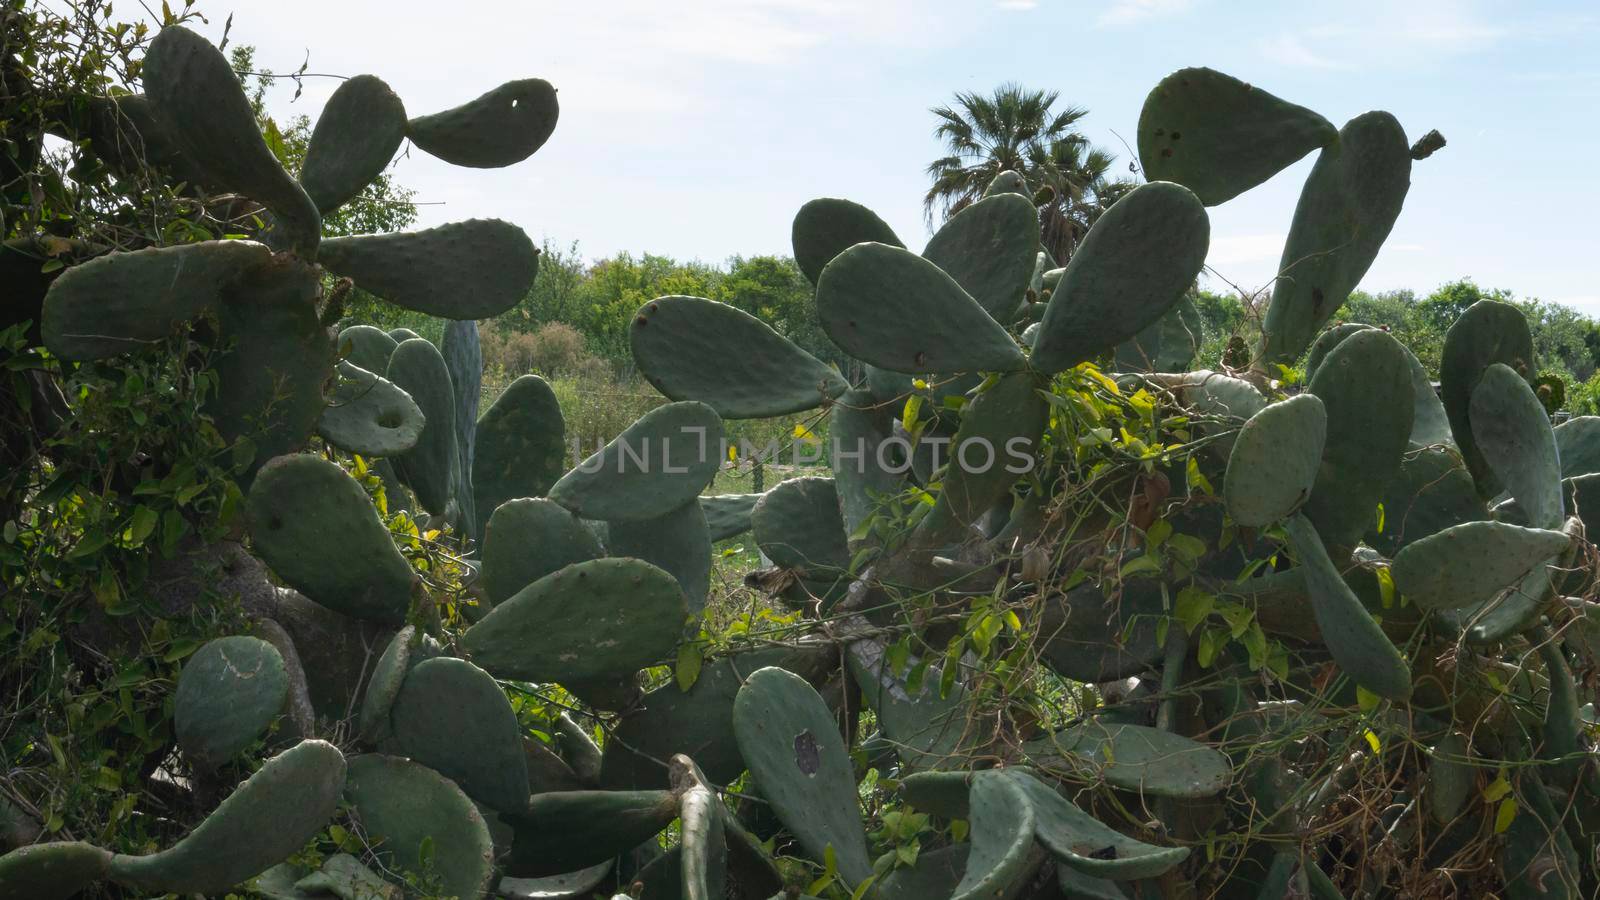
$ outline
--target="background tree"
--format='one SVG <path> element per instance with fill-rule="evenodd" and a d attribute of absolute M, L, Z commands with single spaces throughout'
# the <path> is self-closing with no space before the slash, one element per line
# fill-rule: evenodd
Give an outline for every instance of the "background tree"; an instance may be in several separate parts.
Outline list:
<path fill-rule="evenodd" d="M 935 107 L 930 111 L 940 120 L 934 134 L 944 142 L 949 153 L 929 165 L 926 172 L 933 181 L 924 199 L 924 211 L 930 225 L 957 212 L 979 199 L 990 181 L 1003 170 L 1020 172 L 1037 194 L 1043 244 L 1063 264 L 1101 211 L 1132 184 L 1108 178 L 1115 156 L 1091 145 L 1087 138 L 1073 129 L 1088 112 L 1077 105 L 1054 109 L 1060 95 L 1054 91 L 1034 91 L 1008 81 L 989 95 L 958 91 L 953 104 Z"/>

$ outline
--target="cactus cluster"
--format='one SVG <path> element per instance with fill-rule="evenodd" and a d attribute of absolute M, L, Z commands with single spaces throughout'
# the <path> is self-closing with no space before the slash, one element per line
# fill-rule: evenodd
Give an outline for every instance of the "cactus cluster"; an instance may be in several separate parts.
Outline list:
<path fill-rule="evenodd" d="M 1595 420 L 1552 426 L 1530 382 L 1537 374 L 1526 324 L 1515 308 L 1485 300 L 1449 330 L 1439 398 L 1412 353 L 1382 329 L 1330 324 L 1398 217 L 1414 156 L 1392 115 L 1368 112 L 1339 129 L 1318 114 L 1209 69 L 1174 72 L 1151 92 L 1139 121 L 1138 153 L 1150 179 L 1108 208 L 1064 268 L 1042 250 L 1027 184 L 1010 172 L 913 254 L 873 212 L 843 199 L 808 202 L 794 220 L 794 250 L 825 332 L 867 372 L 855 385 L 753 317 L 700 297 L 659 297 L 632 321 L 638 368 L 669 399 L 587 460 L 568 466 L 560 411 L 547 384 L 527 375 L 478 417 L 475 331 L 451 326 L 443 346 L 358 325 L 330 336 L 324 271 L 405 307 L 461 321 L 494 314 L 523 296 L 538 266 L 527 236 L 505 223 L 475 221 L 404 235 L 317 240 L 316 221 L 385 165 L 402 139 L 460 166 L 509 165 L 538 149 L 555 125 L 554 92 L 542 81 L 512 82 L 456 110 L 412 119 L 376 78 L 351 79 L 329 103 L 298 184 L 269 157 L 216 48 L 175 27 L 150 48 L 147 101 L 186 162 L 268 210 L 261 242 L 223 241 L 106 255 L 63 274 L 45 299 L 44 339 L 70 360 L 111 356 L 201 317 L 229 349 L 213 414 L 227 435 L 255 434 L 247 507 L 249 545 L 283 585 L 256 636 L 221 638 L 190 658 L 176 692 L 178 745 L 198 772 L 262 742 L 290 743 L 170 850 L 135 858 L 63 841 L 0 856 L 0 896 L 65 897 L 102 878 L 143 890 L 210 893 L 247 881 L 270 898 L 380 892 L 401 872 L 427 871 L 442 896 L 798 897 L 800 888 L 876 898 L 1287 896 L 1394 895 L 1391 863 L 1442 872 L 1471 847 L 1480 883 L 1526 898 L 1592 894 L 1600 775 L 1589 741 L 1595 621 L 1581 515 L 1600 467 Z M 1210 242 L 1207 211 L 1315 151 L 1250 369 L 1193 372 L 1192 290 Z M 804 635 L 707 659 L 694 678 L 648 689 L 641 672 L 678 656 L 707 597 L 712 542 L 748 531 L 774 566 L 750 579 L 804 614 Z M 446 630 L 360 483 L 306 444 L 314 432 L 342 451 L 372 458 L 427 511 L 468 536 L 477 605 L 463 631 Z M 701 497 L 722 463 L 723 420 L 825 410 L 836 452 L 832 477 L 789 480 L 760 495 Z M 1128 453 L 1118 500 L 1074 506 L 1084 449 L 1099 442 L 1091 393 L 1181 435 L 1166 452 Z M 967 840 L 874 859 L 860 806 L 863 761 L 912 809 L 964 826 Z M 1098 700 L 1046 723 L 995 686 L 1023 679 L 978 662 L 997 642 L 1024 648 L 1032 691 L 1096 683 Z M 333 856 L 314 870 L 288 859 L 342 807 L 368 840 L 368 857 Z M 557 683 L 576 700 L 543 740 L 528 733 L 505 689 Z M 1199 596 L 1249 613 L 1221 649 L 1195 637 Z M 773 861 L 772 838 L 827 872 L 809 886 Z M 1386 808 L 1329 810 L 1375 780 Z M 1281 378 L 1309 350 L 1302 390 Z M 1285 653 L 1269 676 L 1257 636 Z M 349 735 L 349 758 L 316 736 Z"/>

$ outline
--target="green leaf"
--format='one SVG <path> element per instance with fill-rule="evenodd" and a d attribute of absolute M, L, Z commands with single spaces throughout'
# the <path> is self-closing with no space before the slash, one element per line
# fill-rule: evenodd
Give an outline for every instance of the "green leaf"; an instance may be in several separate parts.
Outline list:
<path fill-rule="evenodd" d="M 703 664 L 703 658 L 700 645 L 696 642 L 686 641 L 679 645 L 675 665 L 675 678 L 680 690 L 686 692 L 692 687 L 699 677 Z"/>
<path fill-rule="evenodd" d="M 1500 802 L 1496 812 L 1494 827 L 1494 831 L 1497 835 L 1508 830 L 1518 813 L 1518 805 L 1516 799 L 1509 797 Z"/>
<path fill-rule="evenodd" d="M 131 542 L 136 545 L 141 545 L 151 536 L 159 522 L 159 514 L 154 510 L 141 504 L 136 507 L 132 516 L 129 528 Z"/>
<path fill-rule="evenodd" d="M 1213 608 L 1216 600 L 1215 596 L 1191 584 L 1180 590 L 1175 601 L 1174 614 L 1183 625 L 1187 634 L 1192 634 L 1201 622 L 1209 615 Z"/>

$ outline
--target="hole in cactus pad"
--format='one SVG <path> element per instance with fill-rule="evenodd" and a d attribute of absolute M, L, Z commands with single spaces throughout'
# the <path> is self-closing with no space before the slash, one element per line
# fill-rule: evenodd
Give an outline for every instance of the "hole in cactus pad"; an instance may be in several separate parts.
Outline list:
<path fill-rule="evenodd" d="M 403 417 L 398 411 L 389 411 L 379 415 L 376 423 L 383 428 L 399 428 L 403 421 Z"/>
<path fill-rule="evenodd" d="M 820 751 L 814 736 L 808 729 L 796 736 L 794 743 L 795 759 L 798 768 L 806 775 L 814 775 L 818 770 L 820 762 Z"/>

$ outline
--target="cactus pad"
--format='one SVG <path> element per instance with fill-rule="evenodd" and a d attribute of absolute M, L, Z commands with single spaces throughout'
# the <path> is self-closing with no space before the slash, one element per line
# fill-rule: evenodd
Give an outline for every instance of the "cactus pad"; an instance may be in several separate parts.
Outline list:
<path fill-rule="evenodd" d="M 1486 514 L 1471 477 L 1457 454 L 1448 449 L 1421 449 L 1407 452 L 1399 473 L 1390 483 L 1383 494 L 1383 529 L 1369 529 L 1365 542 L 1384 555 L 1392 557 L 1408 544 L 1455 525 L 1484 518 Z"/>
<path fill-rule="evenodd" d="M 900 247 L 905 246 L 890 227 L 872 211 L 861 205 L 848 200 L 832 198 L 821 198 L 806 202 L 798 212 L 792 226 L 792 247 L 796 264 L 811 284 L 816 284 L 827 264 L 845 250 L 858 243 L 873 242 Z"/>
<path fill-rule="evenodd" d="M 779 567 L 803 569 L 819 575 L 846 569 L 850 559 L 834 481 L 830 478 L 807 476 L 784 481 L 767 492 L 755 506 L 751 518 L 755 538 L 762 552 Z"/>
<path fill-rule="evenodd" d="M 1131 580 L 1117 601 L 1111 601 L 1095 585 L 1079 585 L 1061 598 L 1049 600 L 1040 625 L 1041 653 L 1046 663 L 1060 675 L 1076 680 L 1097 683 L 1138 674 L 1161 657 L 1161 648 L 1156 639 L 1156 620 L 1164 613 L 1160 590 Z"/>
<path fill-rule="evenodd" d="M 1248 527 L 1264 527 L 1291 514 L 1308 500 L 1321 463 L 1327 431 L 1327 418 L 1323 402 L 1314 395 L 1303 394 L 1268 406 L 1250 418 L 1239 432 L 1230 454 L 1224 490 L 1228 513 L 1238 524 Z"/>
<path fill-rule="evenodd" d="M 1313 611 L 1323 639 L 1338 666 L 1360 686 L 1377 695 L 1398 701 L 1407 699 L 1411 692 L 1411 674 L 1406 662 L 1346 583 L 1330 558 L 1316 529 L 1303 515 L 1297 514 L 1286 520 L 1285 528 L 1290 544 L 1305 573 L 1306 587 L 1311 597 Z"/>
<path fill-rule="evenodd" d="M 1046 308 L 1033 348 L 1032 364 L 1044 373 L 1065 370 L 1131 338 L 1160 319 L 1179 302 L 1200 271 L 1209 246 L 1210 224 L 1204 207 L 1190 190 L 1169 182 L 1151 182 L 1135 188 L 1103 213 L 1072 257 Z"/>
<path fill-rule="evenodd" d="M 701 506 L 697 501 L 690 501 L 660 517 L 641 521 L 623 521 L 609 523 L 607 541 L 611 556 L 636 558 L 655 565 L 674 576 L 683 590 L 691 615 L 697 615 L 705 605 L 710 587 L 712 542 Z"/>
<path fill-rule="evenodd" d="M 633 358 L 647 380 L 670 399 L 703 401 L 725 419 L 765 418 L 801 412 L 816 407 L 846 391 L 848 385 L 839 373 L 797 346 L 757 318 L 731 305 L 697 297 L 667 296 L 646 303 L 635 316 L 629 331 Z"/>
<path fill-rule="evenodd" d="M 1039 215 L 1029 199 L 1014 193 L 1003 192 L 983 198 L 951 216 L 930 239 L 922 255 L 945 272 L 998 322 L 1008 323 L 1024 301 L 1037 262 L 1039 242 Z"/>
<path fill-rule="evenodd" d="M 266 732 L 273 720 L 285 710 L 289 689 L 289 681 L 282 656 L 272 645 L 255 637 L 237 636 L 214 639 L 195 652 L 185 663 L 178 681 L 175 701 L 174 726 L 180 750 L 199 769 L 213 769 L 235 756 Z"/>
<path fill-rule="evenodd" d="M 1340 131 L 1337 140 L 1321 152 L 1302 190 L 1279 264 L 1279 273 L 1263 325 L 1263 359 L 1269 363 L 1292 363 L 1311 343 L 1319 329 L 1333 316 L 1368 270 L 1398 216 L 1409 187 L 1411 159 L 1405 133 L 1393 116 L 1385 112 L 1368 112 L 1349 121 Z"/>
<path fill-rule="evenodd" d="M 548 140 L 557 124 L 559 109 L 556 89 L 543 79 L 523 79 L 505 83 L 471 101 L 448 110 L 411 119 L 406 128 L 406 135 L 425 152 L 458 166 L 481 168 L 499 168 L 515 164 L 531 156 Z"/>
<path fill-rule="evenodd" d="M 973 779 L 970 798 L 970 849 L 965 872 L 951 900 L 976 900 L 1001 896 L 1027 872 L 1034 843 L 1036 820 L 1033 807 L 1027 796 L 1009 774 L 998 770 L 979 772 Z"/>
<path fill-rule="evenodd" d="M 335 464 L 319 457 L 302 454 L 280 457 L 264 466 L 252 486 L 246 506 L 254 549 L 280 578 L 310 599 L 338 613 L 396 625 L 403 620 L 410 603 L 414 574 L 394 545 L 376 510 L 360 485 Z"/>
<path fill-rule="evenodd" d="M 34 900 L 68 900 L 108 874 L 112 857 L 110 852 L 90 844 L 74 841 L 60 841 L 23 846 L 0 856 L 0 897 Z"/>
<path fill-rule="evenodd" d="M 172 334 L 179 325 L 214 307 L 243 270 L 266 264 L 272 252 L 262 244 L 251 241 L 208 241 L 191 244 L 107 254 L 66 270 L 50 286 L 42 311 L 42 338 L 52 352 L 67 360 L 95 359 L 139 349 L 158 342 Z"/>
<path fill-rule="evenodd" d="M 425 420 L 423 413 L 411 396 L 388 380 L 349 362 L 338 363 L 339 380 L 329 404 L 318 419 L 317 431 L 334 446 L 351 453 L 374 457 L 388 457 L 406 452 L 415 446 L 424 430 Z"/>
<path fill-rule="evenodd" d="M 487 673 L 468 662 L 450 657 L 438 657 L 421 662 L 407 675 L 389 713 L 397 752 L 429 767 L 456 782 L 467 795 L 497 810 L 519 809 L 530 792 L 522 745 L 522 731 L 506 695 Z"/>
<path fill-rule="evenodd" d="M 342 82 L 327 100 L 309 139 L 300 171 L 300 182 L 321 213 L 327 215 L 355 197 L 379 176 L 394 157 L 404 138 L 407 118 L 402 101 L 381 79 L 371 75 L 358 75 Z"/>
<path fill-rule="evenodd" d="M 427 654 L 417 652 L 418 636 L 416 626 L 408 625 L 395 633 L 376 663 L 363 698 L 359 721 L 359 737 L 370 745 L 389 739 L 391 733 L 389 714 L 410 670 Z"/>
<path fill-rule="evenodd" d="M 830 262 L 816 283 L 818 315 L 825 333 L 846 352 L 878 367 L 907 374 L 1012 371 L 1025 366 L 1022 350 L 1006 331 L 948 275 L 932 263 L 898 246 L 871 243 L 854 245 Z"/>
<path fill-rule="evenodd" d="M 1122 789 L 1153 796 L 1193 799 L 1214 796 L 1226 788 L 1232 777 L 1232 766 L 1227 757 L 1210 747 L 1177 734 L 1145 726 L 1091 720 L 1064 730 L 1023 744 L 1030 760 L 1052 774 L 1080 773 L 1101 777 L 1109 784 Z"/>
<path fill-rule="evenodd" d="M 1144 843 L 1116 832 L 1070 802 L 1055 790 L 1023 771 L 1012 768 L 1005 773 L 1025 794 L 1035 816 L 1035 834 L 1039 841 L 1062 862 L 1077 871 L 1097 879 L 1130 880 L 1157 877 L 1189 857 L 1190 849 L 1181 847 L 1163 848 Z M 1105 848 L 1113 848 L 1114 853 L 1106 853 Z"/>
<path fill-rule="evenodd" d="M 482 522 L 478 527 L 480 535 L 492 515 L 503 503 L 518 498 L 542 497 L 561 476 L 566 467 L 565 426 L 563 415 L 553 390 L 543 378 L 530 374 L 515 379 L 476 422 L 473 457 L 470 461 L 475 507 Z"/>
<path fill-rule="evenodd" d="M 1208 68 L 1185 68 L 1168 75 L 1148 94 L 1139 118 L 1137 143 L 1139 156 L 1147 180 L 1176 182 L 1190 188 L 1206 206 L 1216 206 L 1260 184 L 1314 150 L 1332 144 L 1339 135 L 1333 124 L 1312 110 L 1288 102 L 1236 78 Z"/>
<path fill-rule="evenodd" d="M 1576 416 L 1553 428 L 1562 469 L 1562 478 L 1571 478 L 1600 472 L 1600 416 Z"/>
<path fill-rule="evenodd" d="M 510 500 L 494 510 L 486 529 L 482 554 L 482 579 L 492 604 L 499 604 L 534 582 L 569 565 L 599 558 L 606 555 L 594 533 L 569 511 L 543 498 Z"/>
<path fill-rule="evenodd" d="M 290 177 L 264 140 L 239 78 L 222 52 L 203 37 L 181 26 L 163 27 L 147 49 L 141 73 L 147 97 L 186 155 L 220 186 L 266 205 L 285 226 L 292 247 L 310 251 L 314 257 L 322 223 L 315 204 L 297 181 Z"/>
<path fill-rule="evenodd" d="M 747 493 L 703 496 L 698 499 L 712 541 L 716 542 L 737 536 L 751 529 L 751 519 L 753 508 L 764 494 Z"/>
<path fill-rule="evenodd" d="M 512 850 L 505 863 L 506 871 L 514 877 L 542 877 L 580 869 L 617 856 L 655 836 L 679 816 L 677 796 L 668 791 L 576 791 L 538 794 L 531 797 L 525 809 L 502 815 L 515 832 Z"/>
<path fill-rule="evenodd" d="M 406 309 L 457 320 L 488 318 L 503 313 L 526 295 L 537 275 L 539 251 L 521 228 L 498 219 L 475 219 L 420 231 L 335 238 L 322 243 L 319 259 L 330 271 L 352 278 L 357 286 Z"/>
<path fill-rule="evenodd" d="M 607 445 L 561 477 L 548 493 L 548 498 L 585 518 L 609 521 L 638 521 L 659 517 L 696 498 L 712 480 L 722 461 L 724 432 L 721 420 L 709 406 L 696 401 L 683 401 L 658 407 L 637 420 Z"/>
<path fill-rule="evenodd" d="M 1473 391 L 1470 403 L 1470 418 L 1474 441 L 1479 452 L 1521 508 L 1529 523 L 1539 528 L 1558 528 L 1564 519 L 1560 464 L 1555 437 L 1543 406 L 1526 381 L 1512 369 L 1502 363 L 1494 363 L 1484 371 Z"/>
<path fill-rule="evenodd" d="M 925 546 L 963 538 L 968 527 L 1009 493 L 1011 486 L 1030 470 L 1041 449 L 1041 437 L 1049 419 L 1049 405 L 1040 391 L 1043 381 L 1034 373 L 1020 372 L 1002 377 L 964 408 L 958 432 L 948 447 L 949 459 L 935 507 L 922 522 L 916 539 Z"/>
<path fill-rule="evenodd" d="M 1433 609 L 1473 606 L 1485 603 L 1546 559 L 1557 555 L 1569 546 L 1571 539 L 1561 531 L 1526 528 L 1501 522 L 1475 521 L 1450 527 L 1408 545 L 1395 557 L 1391 571 L 1396 586 L 1404 596 L 1422 608 Z"/>
<path fill-rule="evenodd" d="M 267 761 L 192 832 L 169 849 L 146 857 L 116 855 L 111 862 L 111 878 L 121 883 L 159 893 L 217 894 L 262 872 L 296 852 L 333 818 L 346 780 L 346 760 L 336 748 L 324 741 L 307 740 Z"/>
<path fill-rule="evenodd" d="M 1472 396 L 1480 378 L 1495 363 L 1505 364 L 1525 378 L 1531 377 L 1534 363 L 1534 350 L 1527 320 L 1522 311 L 1512 304 L 1483 299 L 1469 307 L 1447 331 L 1440 361 L 1440 391 L 1454 438 L 1482 497 L 1491 498 L 1501 492 L 1500 482 L 1478 447 L 1472 429 L 1470 410 Z"/>
<path fill-rule="evenodd" d="M 423 852 L 425 843 L 431 847 L 432 872 L 440 879 L 444 894 L 473 899 L 484 896 L 495 875 L 494 850 L 486 822 L 480 812 L 454 782 L 421 764 L 395 757 L 372 754 L 352 758 L 345 795 L 366 836 L 373 845 L 387 872 L 423 874 L 425 868 Z"/>
<path fill-rule="evenodd" d="M 369 372 L 380 373 L 387 371 L 389 361 L 398 344 L 396 338 L 374 326 L 357 324 L 345 327 L 339 332 L 337 344 L 342 358 Z"/>
<path fill-rule="evenodd" d="M 648 563 L 633 559 L 602 559 L 570 565 L 529 585 L 499 605 L 464 634 L 463 643 L 478 664 L 500 677 L 534 681 L 584 682 L 629 673 L 670 656 L 689 612 L 686 600 L 674 576 Z"/>
<path fill-rule="evenodd" d="M 413 490 L 422 506 L 431 513 L 443 515 L 448 508 L 456 482 L 456 467 L 459 463 L 454 421 L 455 401 L 453 387 L 442 354 L 432 342 L 419 338 L 401 342 L 391 357 L 386 378 L 410 396 L 422 412 L 426 422 L 413 447 L 402 455 L 392 458 L 398 473 Z"/>
<path fill-rule="evenodd" d="M 753 673 L 736 695 L 733 720 L 738 746 L 752 775 L 779 818 L 811 858 L 820 862 L 831 845 L 840 875 L 852 886 L 872 876 L 850 757 L 827 705 L 811 686 L 793 672 L 769 666 Z"/>

